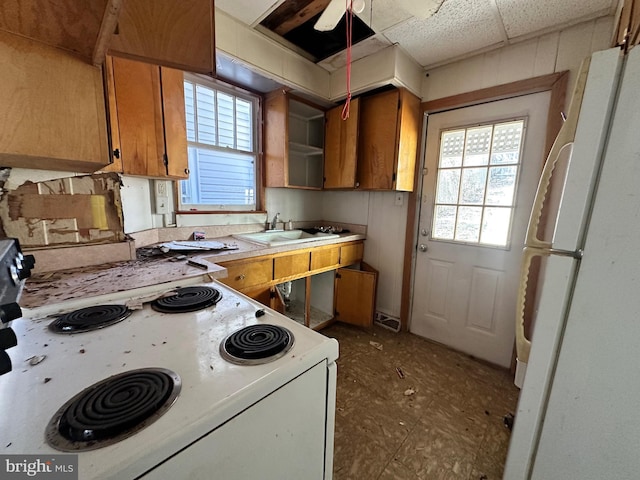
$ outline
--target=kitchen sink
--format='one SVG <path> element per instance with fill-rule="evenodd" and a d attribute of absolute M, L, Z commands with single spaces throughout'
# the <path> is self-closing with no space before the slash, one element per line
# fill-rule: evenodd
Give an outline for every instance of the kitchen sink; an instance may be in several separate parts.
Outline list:
<path fill-rule="evenodd" d="M 269 231 L 243 234 L 236 234 L 232 236 L 239 239 L 245 240 L 263 245 L 272 246 L 286 245 L 291 244 L 318 241 L 333 238 L 338 238 L 339 234 L 321 233 L 321 232 L 313 234 L 305 232 L 301 230 L 267 230 Z"/>

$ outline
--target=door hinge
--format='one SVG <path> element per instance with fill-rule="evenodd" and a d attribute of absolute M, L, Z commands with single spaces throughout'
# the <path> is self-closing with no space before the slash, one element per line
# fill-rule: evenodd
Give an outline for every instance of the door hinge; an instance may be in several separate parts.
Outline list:
<path fill-rule="evenodd" d="M 392 181 L 395 182 L 396 180 L 396 173 L 393 173 L 392 176 Z"/>
<path fill-rule="evenodd" d="M 276 292 L 272 290 L 269 295 L 270 299 L 272 299 L 276 298 Z"/>
<path fill-rule="evenodd" d="M 399 111 L 401 108 L 401 101 L 402 100 L 398 99 L 398 107 L 397 107 Z"/>
<path fill-rule="evenodd" d="M 343 278 L 342 277 L 340 273 L 336 273 L 335 276 L 337 279 Z"/>
<path fill-rule="evenodd" d="M 339 316 L 339 312 L 338 311 L 334 311 L 334 315 L 335 317 Z"/>

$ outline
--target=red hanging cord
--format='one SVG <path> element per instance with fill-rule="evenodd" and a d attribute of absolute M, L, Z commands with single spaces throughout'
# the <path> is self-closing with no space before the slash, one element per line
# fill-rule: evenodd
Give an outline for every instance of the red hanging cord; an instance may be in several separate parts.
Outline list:
<path fill-rule="evenodd" d="M 352 35 L 353 21 L 352 0 L 346 0 L 345 12 L 346 26 L 346 87 L 347 95 L 341 116 L 344 121 L 349 118 L 351 95 L 351 74 L 352 52 Z"/>

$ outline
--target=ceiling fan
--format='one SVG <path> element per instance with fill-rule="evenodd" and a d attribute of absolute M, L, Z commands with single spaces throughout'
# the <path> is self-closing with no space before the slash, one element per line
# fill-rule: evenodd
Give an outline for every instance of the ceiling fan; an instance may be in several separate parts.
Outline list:
<path fill-rule="evenodd" d="M 314 29 L 320 31 L 329 31 L 335 28 L 348 8 L 354 13 L 361 13 L 364 9 L 366 4 L 365 0 L 331 0 L 327 7 L 314 25 Z M 445 0 L 394 0 L 398 7 L 409 13 L 413 16 L 422 19 L 426 19 L 435 13 Z"/>

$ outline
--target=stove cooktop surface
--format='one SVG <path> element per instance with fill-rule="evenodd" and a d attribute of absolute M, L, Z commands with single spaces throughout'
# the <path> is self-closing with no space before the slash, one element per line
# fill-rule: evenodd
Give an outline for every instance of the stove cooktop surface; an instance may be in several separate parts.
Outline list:
<path fill-rule="evenodd" d="M 222 297 L 221 292 L 217 289 L 207 286 L 187 286 L 175 290 L 170 294 L 154 300 L 150 304 L 154 310 L 165 313 L 180 313 L 191 312 L 201 310 L 217 304 Z"/>
<path fill-rule="evenodd" d="M 108 446 L 132 435 L 151 424 L 169 409 L 177 398 L 181 388 L 181 379 L 174 371 L 158 368 L 145 368 L 125 372 L 112 376 L 94 384 L 77 394 L 64 404 L 53 416 L 46 428 L 46 437 L 48 444 L 58 450 L 72 452 L 91 450 Z"/>
<path fill-rule="evenodd" d="M 130 306 L 132 311 L 128 317 L 109 327 L 79 334 L 59 335 L 47 328 L 52 319 L 36 309 L 24 310 L 24 318 L 14 321 L 13 326 L 21 342 L 10 352 L 15 369 L 0 380 L 0 407 L 11 414 L 0 417 L 0 453 L 56 453 L 46 441 L 45 427 L 75 395 L 111 377 L 136 369 L 160 368 L 172 371 L 182 380 L 181 390 L 173 405 L 151 424 L 110 445 L 80 453 L 81 478 L 106 478 L 118 471 L 119 478 L 134 478 L 225 422 L 311 367 L 323 361 L 333 362 L 337 357 L 337 342 L 308 329 L 215 281 L 201 285 L 220 291 L 220 297 L 215 305 L 188 313 L 164 313 L 153 310 L 148 301 L 140 305 L 140 297 L 149 294 L 148 288 L 111 299 L 112 303 Z M 274 325 L 290 331 L 293 342 L 286 352 L 269 363 L 256 365 L 232 363 L 222 357 L 219 345 L 232 334 L 252 325 Z M 46 314 L 59 314 L 74 310 L 78 304 L 46 305 Z M 156 288 L 155 297 L 171 290 L 170 284 Z M 100 304 L 109 304 L 105 298 L 100 298 Z"/>
<path fill-rule="evenodd" d="M 122 321 L 130 315 L 132 311 L 124 305 L 111 304 L 109 305 L 100 305 L 92 306 L 70 311 L 61 315 L 49 324 L 49 329 L 56 333 L 80 333 L 87 332 L 110 326 Z"/>
<path fill-rule="evenodd" d="M 284 355 L 292 348 L 294 341 L 293 334 L 287 329 L 281 326 L 266 324 L 257 324 L 244 327 L 228 336 L 220 345 L 220 352 L 223 358 L 233 363 L 256 365 L 273 361 Z"/>

